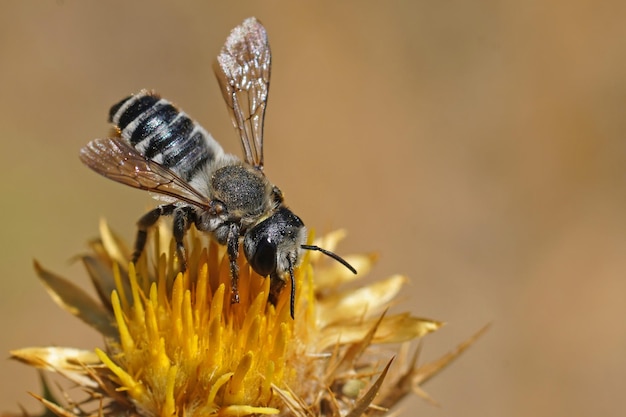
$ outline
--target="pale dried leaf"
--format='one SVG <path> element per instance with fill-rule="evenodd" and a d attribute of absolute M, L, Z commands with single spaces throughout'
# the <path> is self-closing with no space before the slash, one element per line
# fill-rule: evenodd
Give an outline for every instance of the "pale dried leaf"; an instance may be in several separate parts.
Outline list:
<path fill-rule="evenodd" d="M 29 394 L 39 401 L 49 410 L 56 415 L 60 417 L 80 417 L 75 414 L 70 412 L 64 408 L 59 405 L 52 402 L 34 393 L 30 392 Z"/>
<path fill-rule="evenodd" d="M 385 417 L 399 417 L 403 415 L 405 415 L 404 410 L 400 409 L 399 409 L 392 412 L 387 413 L 386 412 Z"/>
<path fill-rule="evenodd" d="M 422 366 L 415 370 L 413 380 L 414 388 L 424 383 L 437 374 L 450 364 L 457 358 L 467 349 L 473 344 L 489 329 L 490 325 L 486 325 L 469 338 L 460 344 L 452 351 L 444 355 L 438 359 Z"/>
<path fill-rule="evenodd" d="M 105 220 L 101 218 L 99 226 L 100 234 L 104 248 L 111 259 L 119 264 L 122 269 L 126 269 L 130 258 L 130 252 L 124 241 L 111 230 Z"/>
<path fill-rule="evenodd" d="M 35 261 L 34 266 L 37 273 L 44 284 L 48 292 L 56 303 L 67 311 L 74 315 L 107 337 L 116 337 L 117 331 L 112 322 L 113 319 L 110 313 L 100 304 L 94 301 L 90 296 L 77 286 L 66 280 L 44 269 Z"/>
<path fill-rule="evenodd" d="M 411 316 L 408 312 L 387 317 L 386 317 L 376 333 L 374 340 L 375 343 L 401 343 L 425 336 L 427 334 L 436 331 L 446 324 L 443 322 L 425 318 Z"/>
<path fill-rule="evenodd" d="M 393 360 L 393 357 L 387 364 L 381 374 L 367 392 L 360 399 L 356 401 L 355 407 L 345 417 L 358 417 L 364 415 L 367 411 L 376 396 L 382 385 Z"/>
<path fill-rule="evenodd" d="M 110 265 L 106 265 L 102 260 L 92 256 L 81 256 L 81 259 L 102 302 L 111 312 L 112 310 L 110 298 L 112 293 L 116 288 L 113 272 Z"/>
<path fill-rule="evenodd" d="M 101 366 L 101 361 L 96 357 L 94 352 L 90 351 L 72 348 L 52 347 L 38 347 L 34 348 L 27 348 L 10 351 L 11 358 L 31 366 L 44 370 L 55 372 L 61 375 L 80 386 L 86 387 L 97 388 L 98 384 L 91 376 L 91 372 L 90 368 Z"/>
<path fill-rule="evenodd" d="M 371 343 L 400 343 L 412 340 L 423 336 L 439 329 L 444 323 L 428 319 L 413 317 L 407 314 L 400 314 L 387 317 L 385 317 L 378 327 L 373 339 Z M 350 325 L 341 325 L 325 327 L 322 331 L 322 336 L 320 340 L 320 346 L 324 349 L 337 344 L 342 345 L 351 343 L 355 343 L 365 338 L 376 320 L 368 320 L 361 323 Z"/>
<path fill-rule="evenodd" d="M 418 385 L 414 385 L 412 389 L 413 393 L 431 405 L 436 407 L 440 407 L 440 404 L 432 397 Z"/>
<path fill-rule="evenodd" d="M 378 257 L 376 254 L 361 255 L 357 254 L 343 257 L 348 263 L 356 269 L 357 274 L 354 274 L 343 265 L 337 262 L 333 262 L 323 266 L 316 266 L 315 282 L 316 291 L 323 291 L 326 289 L 333 289 L 343 284 L 362 278 L 370 272 Z"/>
<path fill-rule="evenodd" d="M 47 400 L 54 403 L 58 403 L 45 377 L 43 372 L 38 371 L 40 382 L 41 382 L 42 390 L 41 396 Z M 44 407 L 44 412 L 36 417 L 52 417 L 55 415 L 51 411 Z"/>
<path fill-rule="evenodd" d="M 419 387 L 413 386 L 413 379 L 414 373 L 417 368 L 417 361 L 421 351 L 422 343 L 420 341 L 407 367 L 405 361 L 408 356 L 408 343 L 403 344 L 399 353 L 399 364 L 403 371 L 400 376 L 395 378 L 391 376 L 392 382 L 384 385 L 379 394 L 378 401 L 379 405 L 390 408 L 397 404 L 407 395 L 412 391 L 432 405 L 439 405 L 430 396 Z"/>
<path fill-rule="evenodd" d="M 278 395 L 294 417 L 313 417 L 313 414 L 309 411 L 304 403 L 290 390 L 282 390 L 272 383 L 272 389 L 274 393 L 278 394 Z"/>
<path fill-rule="evenodd" d="M 95 238 L 88 241 L 87 244 L 94 256 L 100 260 L 109 264 L 111 263 L 109 256 L 104 247 L 100 238 Z"/>
<path fill-rule="evenodd" d="M 332 232 L 328 233 L 323 236 L 319 238 L 315 239 L 314 244 L 321 247 L 333 252 L 336 251 L 337 246 L 347 235 L 347 231 L 343 229 L 339 229 Z M 318 253 L 316 256 L 322 255 Z"/>
<path fill-rule="evenodd" d="M 43 411 L 39 412 L 35 414 L 26 410 L 21 404 L 16 404 L 19 408 L 21 413 L 19 414 L 16 413 L 0 412 L 0 417 L 54 417 L 57 415 L 44 407 Z M 53 396 L 48 384 L 43 375 L 40 371 L 39 374 L 42 386 L 42 397 L 50 401 L 54 402 L 55 400 L 54 396 Z"/>
<path fill-rule="evenodd" d="M 331 385 L 333 379 L 337 374 L 349 369 L 353 369 L 356 362 L 371 344 L 374 337 L 379 326 L 383 320 L 385 315 L 383 314 L 374 324 L 362 339 L 350 345 L 341 358 L 335 363 L 328 365 L 326 372 L 326 381 L 327 385 Z"/>
<path fill-rule="evenodd" d="M 76 372 L 84 372 L 84 365 L 98 365 L 102 363 L 93 351 L 73 348 L 55 347 L 32 347 L 30 348 L 24 348 L 10 351 L 11 358 L 35 367 L 51 371 L 64 370 Z"/>
<path fill-rule="evenodd" d="M 407 278 L 401 275 L 395 275 L 384 280 L 378 281 L 367 286 L 354 290 L 333 293 L 332 295 L 319 300 L 319 304 L 317 322 L 319 327 L 325 327 L 338 321 L 345 322 L 360 320 L 365 317 L 371 317 L 379 314 L 388 307 L 391 302 L 396 296 L 407 281 Z"/>
<path fill-rule="evenodd" d="M 461 344 L 452 352 L 435 361 L 418 368 L 416 365 L 419 352 L 419 346 L 408 368 L 400 377 L 391 384 L 386 384 L 384 388 L 380 393 L 379 404 L 385 407 L 390 407 L 398 403 L 411 391 L 418 396 L 435 406 L 440 406 L 433 398 L 419 386 L 441 371 L 455 359 L 481 336 L 487 330 L 488 326 L 486 326 L 470 338 Z"/>

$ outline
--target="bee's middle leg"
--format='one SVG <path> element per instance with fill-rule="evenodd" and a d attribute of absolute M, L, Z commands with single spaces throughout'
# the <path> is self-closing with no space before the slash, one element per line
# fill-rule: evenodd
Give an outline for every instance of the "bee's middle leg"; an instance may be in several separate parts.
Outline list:
<path fill-rule="evenodd" d="M 176 244 L 177 253 L 179 258 L 181 272 L 185 271 L 187 267 L 187 261 L 185 248 L 183 242 L 183 238 L 190 227 L 192 223 L 196 223 L 197 219 L 196 212 L 191 207 L 185 206 L 175 207 L 173 214 L 173 234 Z"/>
<path fill-rule="evenodd" d="M 136 263 L 144 250 L 147 238 L 147 230 L 156 223 L 161 216 L 171 215 L 177 207 L 173 204 L 167 204 L 165 205 L 161 205 L 150 211 L 144 215 L 138 220 L 137 225 L 138 229 L 135 241 L 134 251 L 132 257 L 132 262 Z"/>
<path fill-rule="evenodd" d="M 231 303 L 239 303 L 238 279 L 239 277 L 239 267 L 237 263 L 239 252 L 239 237 L 240 227 L 235 223 L 230 223 L 227 239 L 227 253 L 229 258 L 231 277 Z"/>

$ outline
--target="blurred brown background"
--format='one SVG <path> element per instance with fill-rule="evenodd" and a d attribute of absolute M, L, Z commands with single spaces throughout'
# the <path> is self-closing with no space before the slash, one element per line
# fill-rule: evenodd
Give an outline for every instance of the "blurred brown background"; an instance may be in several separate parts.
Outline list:
<path fill-rule="evenodd" d="M 109 105 L 142 88 L 154 88 L 199 120 L 230 152 L 241 153 L 210 67 L 230 29 L 248 16 L 255 15 L 267 26 L 274 55 L 270 104 L 266 120 L 266 166 L 269 177 L 282 187 L 292 208 L 319 232 L 345 227 L 350 233 L 339 253 L 380 251 L 380 262 L 372 275 L 379 278 L 401 271 L 412 279 L 403 302 L 416 314 L 448 321 L 449 325 L 425 341 L 424 359 L 433 359 L 490 321 L 492 330 L 458 362 L 424 387 L 443 406 L 438 409 L 416 399 L 406 403 L 405 416 L 623 416 L 626 374 L 626 2 L 487 1 L 471 2 L 453 0 L 401 2 L 241 2 L 210 6 L 202 2 L 4 2 L 0 8 L 0 106 L 2 241 L 0 249 L 0 356 L 17 347 L 54 344 L 88 348 L 100 344 L 99 336 L 52 304 L 32 271 L 32 259 L 88 287 L 85 273 L 69 261 L 95 233 L 101 216 L 128 239 L 134 236 L 134 221 L 153 203 L 146 194 L 105 180 L 81 166 L 76 153 L 89 139 L 108 134 L 106 117 Z M 25 392 L 39 390 L 35 371 L 7 360 L 0 363 L 0 409 L 17 411 L 17 403 L 37 409 Z"/>

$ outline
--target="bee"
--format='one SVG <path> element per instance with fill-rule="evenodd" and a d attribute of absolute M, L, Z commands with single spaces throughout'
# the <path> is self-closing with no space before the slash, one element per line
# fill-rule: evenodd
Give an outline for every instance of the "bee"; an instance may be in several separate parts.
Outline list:
<path fill-rule="evenodd" d="M 80 158 L 89 168 L 110 179 L 135 188 L 149 191 L 164 203 L 139 218 L 132 261 L 136 262 L 144 251 L 148 230 L 163 216 L 173 216 L 173 233 L 181 271 L 186 270 L 186 252 L 182 239 L 193 223 L 199 231 L 206 232 L 220 244 L 226 245 L 231 277 L 231 303 L 239 303 L 238 281 L 239 275 L 237 260 L 242 244 L 244 254 L 253 270 L 262 276 L 270 278 L 269 302 L 275 304 L 289 277 L 291 283 L 290 312 L 294 318 L 295 296 L 294 268 L 301 262 L 303 250 L 319 251 L 339 262 L 356 274 L 355 269 L 338 255 L 315 245 L 307 245 L 307 230 L 302 220 L 285 205 L 282 192 L 266 178 L 263 169 L 263 128 L 270 80 L 271 54 L 265 27 L 256 18 L 248 18 L 231 32 L 218 56 L 214 69 L 234 126 L 240 137 L 245 161 L 226 153 L 207 131 L 171 103 L 152 92 L 143 90 L 122 100 L 110 109 L 109 119 L 119 134 L 114 137 L 95 139 L 80 150 Z"/>

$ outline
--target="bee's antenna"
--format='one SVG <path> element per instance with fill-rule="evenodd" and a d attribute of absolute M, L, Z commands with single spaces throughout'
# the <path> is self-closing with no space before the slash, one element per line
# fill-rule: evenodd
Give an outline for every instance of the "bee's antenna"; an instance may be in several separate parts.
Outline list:
<path fill-rule="evenodd" d="M 332 258 L 340 263 L 350 270 L 352 273 L 357 274 L 356 269 L 352 266 L 345 260 L 338 255 L 328 250 L 322 248 L 315 245 L 301 245 L 301 248 L 307 250 L 313 250 L 321 252 L 326 255 Z"/>
<path fill-rule="evenodd" d="M 290 304 L 290 312 L 292 320 L 296 319 L 295 318 L 294 315 L 295 315 L 294 310 L 295 312 L 295 299 L 296 285 L 294 277 L 294 270 L 291 261 L 289 261 L 289 271 L 291 279 L 291 283 Z"/>

